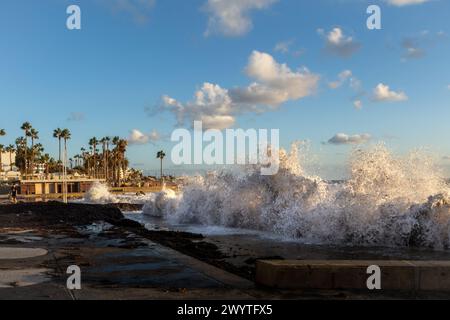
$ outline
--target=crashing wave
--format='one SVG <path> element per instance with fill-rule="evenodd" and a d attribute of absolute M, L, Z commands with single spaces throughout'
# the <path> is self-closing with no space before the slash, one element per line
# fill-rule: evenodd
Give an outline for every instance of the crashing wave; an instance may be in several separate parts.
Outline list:
<path fill-rule="evenodd" d="M 103 184 L 99 182 L 95 182 L 88 191 L 85 195 L 85 196 L 84 200 L 89 203 L 108 204 L 113 203 L 117 203 L 119 202 L 118 198 L 109 192 L 107 184 Z"/>
<path fill-rule="evenodd" d="M 280 155 L 280 171 L 275 176 L 262 176 L 257 167 L 251 167 L 239 172 L 213 172 L 204 177 L 194 177 L 189 180 L 178 195 L 166 190 L 149 200 L 144 209 L 145 214 L 163 217 L 171 222 L 242 228 L 266 231 L 307 243 L 391 246 L 414 246 L 441 249 L 450 247 L 450 205 L 449 188 L 429 157 L 419 152 L 414 152 L 406 157 L 394 157 L 382 143 L 364 151 L 358 150 L 353 153 L 350 163 L 350 180 L 337 184 L 329 183 L 318 177 L 307 176 L 300 164 L 298 145 L 294 144 L 290 153 L 282 151 Z"/>

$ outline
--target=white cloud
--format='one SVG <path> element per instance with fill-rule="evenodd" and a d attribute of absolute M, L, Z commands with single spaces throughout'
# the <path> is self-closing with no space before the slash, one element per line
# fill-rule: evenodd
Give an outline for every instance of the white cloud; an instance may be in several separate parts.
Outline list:
<path fill-rule="evenodd" d="M 319 80 L 319 76 L 311 73 L 306 69 L 296 71 L 292 71 L 286 64 L 279 64 L 270 54 L 254 51 L 250 57 L 246 72 L 246 74 L 257 81 L 245 88 L 239 88 L 230 90 L 232 96 L 234 101 L 242 104 L 251 105 L 256 105 L 277 106 L 289 100 L 297 100 L 310 95 L 315 92 Z"/>
<path fill-rule="evenodd" d="M 387 0 L 388 3 L 395 6 L 402 7 L 402 6 L 415 5 L 425 3 L 431 1 L 429 0 Z"/>
<path fill-rule="evenodd" d="M 343 133 L 338 133 L 330 139 L 328 140 L 328 144 L 339 145 L 361 144 L 368 143 L 371 139 L 371 135 L 367 134 L 362 134 L 350 135 Z"/>
<path fill-rule="evenodd" d="M 194 95 L 194 100 L 184 104 L 179 102 L 174 99 L 167 96 L 163 96 L 163 108 L 169 109 L 171 111 L 176 115 L 177 120 L 177 124 L 181 126 L 187 122 L 192 124 L 195 121 L 203 121 L 203 127 L 206 129 L 222 129 L 230 127 L 234 124 L 235 120 L 234 116 L 233 103 L 228 93 L 228 90 L 222 88 L 218 85 L 209 83 L 204 83 L 202 87 Z"/>
<path fill-rule="evenodd" d="M 323 29 L 318 29 L 318 33 L 325 38 L 325 46 L 326 50 L 332 54 L 342 57 L 348 57 L 360 49 L 361 45 L 357 42 L 355 40 L 353 37 L 345 35 L 342 29 L 338 27 L 336 27 L 326 34 Z"/>
<path fill-rule="evenodd" d="M 353 75 L 351 70 L 343 70 L 338 76 L 338 80 L 334 81 L 329 83 L 329 87 L 332 89 L 336 89 L 342 86 L 347 80 L 352 78 Z"/>
<path fill-rule="evenodd" d="M 212 34 L 221 34 L 227 36 L 242 36 L 251 30 L 253 26 L 250 16 L 250 12 L 254 10 L 259 10 L 266 9 L 279 0 L 208 0 L 205 5 L 205 9 L 209 16 L 208 25 L 205 35 L 208 36 Z"/>
<path fill-rule="evenodd" d="M 250 57 L 246 70 L 246 74 L 255 81 L 247 87 L 239 88 L 225 89 L 216 84 L 206 83 L 195 93 L 193 101 L 182 103 L 168 96 L 162 96 L 163 104 L 162 109 L 171 111 L 176 115 L 178 126 L 198 120 L 203 121 L 204 129 L 225 129 L 233 126 L 237 115 L 248 112 L 260 113 L 272 109 L 276 109 L 282 104 L 290 100 L 298 100 L 314 93 L 318 84 L 319 76 L 311 73 L 306 70 L 293 71 L 285 64 L 279 64 L 270 54 L 254 51 Z"/>
<path fill-rule="evenodd" d="M 274 49 L 275 52 L 287 53 L 290 51 L 290 47 L 292 46 L 294 42 L 293 40 L 288 40 L 290 41 L 284 41 L 277 43 Z"/>
<path fill-rule="evenodd" d="M 403 92 L 396 92 L 392 90 L 391 90 L 389 86 L 382 83 L 379 83 L 373 92 L 373 100 L 377 102 L 396 102 L 408 100 L 408 96 Z"/>
<path fill-rule="evenodd" d="M 124 13 L 129 15 L 133 18 L 135 22 L 142 24 L 148 22 L 150 17 L 150 13 L 154 6 L 157 0 L 100 0 L 103 4 L 111 9 L 113 13 Z"/>
<path fill-rule="evenodd" d="M 450 85 L 449 86 L 448 84 L 447 89 L 450 90 Z"/>
<path fill-rule="evenodd" d="M 363 105 L 362 101 L 360 100 L 355 100 L 353 103 L 354 107 L 358 110 L 362 109 Z"/>
<path fill-rule="evenodd" d="M 159 133 L 155 130 L 148 134 L 146 134 L 136 129 L 133 129 L 130 133 L 130 135 L 128 139 L 129 144 L 132 145 L 141 145 L 149 143 L 155 142 L 161 139 L 161 137 Z"/>

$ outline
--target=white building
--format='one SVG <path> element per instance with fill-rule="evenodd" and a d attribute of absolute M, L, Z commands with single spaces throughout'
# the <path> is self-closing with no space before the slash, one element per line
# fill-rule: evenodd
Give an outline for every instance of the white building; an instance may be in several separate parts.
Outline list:
<path fill-rule="evenodd" d="M 8 152 L 4 152 L 0 154 L 1 160 L 1 165 L 0 176 L 0 180 L 4 181 L 5 180 L 12 180 L 17 179 L 21 176 L 20 175 L 17 171 L 18 171 L 14 164 L 15 164 L 16 154 L 15 152 L 11 153 L 11 156 L 9 152 Z"/>

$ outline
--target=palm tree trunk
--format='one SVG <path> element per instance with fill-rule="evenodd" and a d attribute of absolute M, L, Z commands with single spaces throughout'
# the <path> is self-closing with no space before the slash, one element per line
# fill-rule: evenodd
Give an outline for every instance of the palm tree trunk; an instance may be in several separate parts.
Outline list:
<path fill-rule="evenodd" d="M 160 173 L 161 181 L 161 185 L 163 185 L 163 159 L 161 156 L 160 163 Z"/>
<path fill-rule="evenodd" d="M 34 167 L 34 138 L 32 138 L 31 151 L 31 159 L 30 163 L 31 169 L 32 178 L 33 180 L 34 169 L 33 171 Z"/>
<path fill-rule="evenodd" d="M 27 145 L 27 141 L 28 141 L 26 137 L 26 134 L 25 136 L 25 145 L 24 156 L 25 154 L 24 164 L 25 178 L 27 178 L 28 170 L 28 154 L 27 149 L 28 149 Z"/>
<path fill-rule="evenodd" d="M 61 139 L 59 136 L 58 140 L 59 146 L 59 162 L 61 162 Z"/>

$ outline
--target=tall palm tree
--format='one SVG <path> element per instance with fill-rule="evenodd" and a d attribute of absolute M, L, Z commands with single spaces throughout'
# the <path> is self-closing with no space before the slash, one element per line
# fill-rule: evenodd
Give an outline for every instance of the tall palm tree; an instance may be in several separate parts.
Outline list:
<path fill-rule="evenodd" d="M 13 145 L 11 144 L 6 147 L 5 151 L 9 153 L 10 167 L 10 171 L 13 171 L 12 154 L 15 152 L 15 149 Z"/>
<path fill-rule="evenodd" d="M 97 152 L 96 148 L 99 143 L 98 139 L 95 137 L 94 137 L 89 140 L 89 144 L 92 148 L 93 152 L 93 171 L 94 179 L 96 176 L 96 169 L 97 165 L 96 152 Z"/>
<path fill-rule="evenodd" d="M 29 132 L 29 136 L 31 139 L 31 157 L 30 166 L 32 171 L 32 175 L 34 173 L 34 169 L 35 153 L 35 141 L 39 139 L 39 132 L 33 128 L 31 128 Z"/>
<path fill-rule="evenodd" d="M 26 161 L 24 156 L 25 152 L 25 139 L 24 137 L 20 137 L 15 140 L 15 141 L 17 153 L 16 160 L 16 165 L 20 170 L 23 174 L 25 171 L 25 163 Z"/>
<path fill-rule="evenodd" d="M 118 162 L 118 170 L 119 168 L 118 177 L 118 184 L 121 185 L 120 169 L 122 172 L 124 172 L 126 168 L 126 164 L 125 157 L 126 149 L 128 145 L 128 141 L 124 139 L 119 139 L 117 146 Z"/>
<path fill-rule="evenodd" d="M 163 150 L 162 150 L 157 153 L 157 159 L 160 159 L 160 174 L 161 184 L 163 184 L 163 160 L 166 156 L 166 155 Z"/>
<path fill-rule="evenodd" d="M 2 148 L 0 150 L 0 172 L 4 171 L 3 170 L 2 161 L 2 153 L 4 150 L 3 151 L 4 146 L 2 146 Z M 6 134 L 6 133 L 5 129 L 0 129 L 0 137 L 5 136 Z"/>
<path fill-rule="evenodd" d="M 65 166 L 67 163 L 67 141 L 71 139 L 71 133 L 68 129 L 64 129 L 63 131 L 62 129 L 61 138 L 63 139 L 64 143 L 64 150 L 65 158 L 64 156 L 65 162 Z"/>
<path fill-rule="evenodd" d="M 112 178 L 115 183 L 117 183 L 118 179 L 118 146 L 120 141 L 120 137 L 116 136 L 112 138 L 112 143 L 115 147 L 113 150 L 112 161 L 113 171 Z"/>
<path fill-rule="evenodd" d="M 67 155 L 68 155 L 67 150 L 67 141 L 71 139 L 71 134 L 69 130 L 67 129 L 63 129 L 65 130 L 62 130 L 61 136 L 64 141 L 64 145 L 63 164 L 63 199 L 64 203 L 67 203 L 67 183 L 66 179 L 67 171 L 67 160 L 68 162 Z"/>
<path fill-rule="evenodd" d="M 61 147 L 62 131 L 64 131 L 60 128 L 58 128 L 53 131 L 53 137 L 58 139 L 59 147 L 59 156 L 58 160 L 61 161 Z"/>
<path fill-rule="evenodd" d="M 5 150 L 6 152 L 5 146 L 1 144 L 0 145 L 0 172 L 3 172 L 2 156 L 2 154 Z"/>
<path fill-rule="evenodd" d="M 20 129 L 24 131 L 25 143 L 24 158 L 25 168 L 25 177 L 27 176 L 28 172 L 28 153 L 28 138 L 30 134 L 30 131 L 32 128 L 31 124 L 28 122 L 24 122 L 21 127 L 22 128 Z"/>
<path fill-rule="evenodd" d="M 105 179 L 108 180 L 109 166 L 108 167 L 109 149 L 110 137 L 104 137 L 99 141 L 102 143 L 103 153 L 103 166 Z"/>

